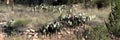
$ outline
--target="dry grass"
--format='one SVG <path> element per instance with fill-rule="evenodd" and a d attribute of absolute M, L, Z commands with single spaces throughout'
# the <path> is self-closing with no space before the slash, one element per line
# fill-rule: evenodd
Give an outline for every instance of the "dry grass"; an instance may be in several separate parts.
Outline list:
<path fill-rule="evenodd" d="M 14 6 L 13 10 L 14 9 L 13 11 L 9 10 L 12 8 L 4 6 L 0 6 L 0 11 L 2 11 L 2 13 L 0 13 L 0 19 L 6 20 L 15 19 L 23 18 L 31 20 L 31 21 L 28 26 L 31 25 L 32 25 L 33 28 L 38 28 L 42 25 L 40 24 L 44 24 L 55 19 L 57 19 L 57 18 L 60 14 L 59 10 L 53 11 L 54 10 L 59 8 L 59 6 L 56 6 L 56 8 L 51 8 L 50 10 L 50 8 L 46 10 L 39 9 L 41 8 L 35 9 L 38 11 L 31 11 L 33 10 L 33 6 L 31 9 L 31 7 L 19 6 Z M 62 13 L 62 14 L 66 14 L 69 12 L 66 12 L 70 10 L 68 9 L 72 9 L 73 10 L 73 14 L 74 12 L 75 14 L 81 12 L 83 12 L 87 14 L 88 15 L 96 15 L 97 16 L 95 20 L 94 21 L 101 23 L 105 22 L 104 21 L 104 19 L 108 18 L 108 14 L 109 14 L 111 10 L 110 7 L 104 8 L 98 10 L 97 8 L 91 8 L 85 9 L 81 6 L 83 5 L 77 4 L 73 5 L 74 7 L 71 8 L 68 6 L 63 7 L 64 12 L 63 10 Z M 56 36 L 57 35 L 52 35 L 50 39 L 50 37 L 42 38 L 42 37 L 38 39 L 41 40 L 54 40 L 52 39 L 56 40 L 54 39 L 59 40 L 77 40 L 75 36 L 76 35 L 71 34 L 73 35 L 64 35 L 63 38 L 59 38 L 58 36 L 60 35 Z M 11 36 L 6 38 L 8 39 L 6 40 L 10 39 L 8 40 L 27 40 L 26 37 L 22 36 Z"/>

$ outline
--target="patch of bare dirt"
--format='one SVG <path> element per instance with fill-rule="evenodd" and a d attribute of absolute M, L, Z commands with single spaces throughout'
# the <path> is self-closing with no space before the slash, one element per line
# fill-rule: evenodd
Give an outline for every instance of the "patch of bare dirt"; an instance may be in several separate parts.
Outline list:
<path fill-rule="evenodd" d="M 0 40 L 5 40 L 5 36 L 7 36 L 3 33 L 0 33 Z"/>

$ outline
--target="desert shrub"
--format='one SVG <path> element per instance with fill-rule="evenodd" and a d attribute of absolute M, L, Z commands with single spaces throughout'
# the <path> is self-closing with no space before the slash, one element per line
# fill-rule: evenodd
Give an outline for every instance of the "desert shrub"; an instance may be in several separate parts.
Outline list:
<path fill-rule="evenodd" d="M 96 7 L 99 9 L 100 8 L 106 7 L 110 5 L 111 1 L 112 0 L 89 0 L 87 1 L 83 1 L 85 7 L 91 8 Z"/>
<path fill-rule="evenodd" d="M 109 21 L 110 22 L 106 23 L 107 29 L 108 27 L 109 33 L 110 33 L 116 36 L 120 36 L 120 20 L 119 22 L 120 18 L 120 5 L 119 7 L 120 3 L 120 0 L 114 0 L 116 6 L 114 7 L 112 7 L 112 11 L 109 15 Z M 114 3 L 113 2 L 113 4 L 114 4 Z"/>
<path fill-rule="evenodd" d="M 29 22 L 29 20 L 23 19 L 19 19 L 15 20 L 15 22 L 11 25 L 14 26 L 26 26 Z"/>
<path fill-rule="evenodd" d="M 9 35 L 13 35 L 18 34 L 22 31 L 19 29 L 25 28 L 25 27 L 29 22 L 29 20 L 23 19 L 16 19 L 18 20 L 14 20 L 7 23 L 9 24 L 6 26 L 4 26 L 4 32 L 8 34 Z"/>
<path fill-rule="evenodd" d="M 109 36 L 108 37 L 108 32 L 107 27 L 106 27 L 103 25 L 97 25 L 96 27 L 92 27 L 92 31 L 90 33 L 89 39 L 92 40 L 111 40 Z"/>
<path fill-rule="evenodd" d="M 75 34 L 78 40 L 83 39 L 80 37 L 84 37 L 85 40 L 111 40 L 111 37 L 110 39 L 107 27 L 102 24 L 101 25 L 93 26 L 95 27 L 88 26 L 88 28 L 86 28 L 83 30 L 77 31 L 79 32 L 75 32 Z M 82 34 L 82 35 L 81 36 L 81 34 Z"/>

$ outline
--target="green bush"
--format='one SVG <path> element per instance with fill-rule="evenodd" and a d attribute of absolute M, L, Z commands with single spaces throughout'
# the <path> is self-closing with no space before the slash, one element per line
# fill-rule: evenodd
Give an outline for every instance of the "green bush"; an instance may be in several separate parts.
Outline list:
<path fill-rule="evenodd" d="M 114 0 L 113 4 L 112 2 L 113 5 L 115 1 L 115 6 L 116 7 L 112 7 L 112 11 L 109 16 L 109 21 L 106 26 L 107 26 L 108 29 L 110 33 L 116 36 L 120 36 L 120 20 L 119 22 L 120 18 L 120 5 L 119 7 L 120 3 L 120 0 Z"/>
<path fill-rule="evenodd" d="M 17 21 L 16 19 L 12 26 L 26 26 L 29 22 L 29 20 L 23 19 L 18 19 Z"/>
<path fill-rule="evenodd" d="M 91 32 L 89 37 L 91 37 L 88 39 L 93 40 L 111 40 L 109 36 L 108 38 L 108 32 L 107 27 L 106 27 L 103 25 L 97 25 L 96 27 L 92 27 L 92 32 Z"/>

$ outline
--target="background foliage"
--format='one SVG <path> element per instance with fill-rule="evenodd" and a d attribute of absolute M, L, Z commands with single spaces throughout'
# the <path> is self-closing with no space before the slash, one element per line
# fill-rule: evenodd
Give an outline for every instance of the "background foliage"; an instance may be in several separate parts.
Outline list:
<path fill-rule="evenodd" d="M 109 23 L 107 24 L 107 26 L 110 33 L 116 35 L 116 36 L 120 36 L 120 21 L 119 20 L 120 20 L 120 6 L 119 6 L 120 5 L 120 0 L 114 0 L 114 2 L 112 3 L 113 7 L 112 7 L 112 12 L 110 13 L 110 15 L 109 15 Z M 115 7 L 114 7 L 114 4 L 115 4 Z M 114 3 L 115 2 L 115 3 Z"/>

